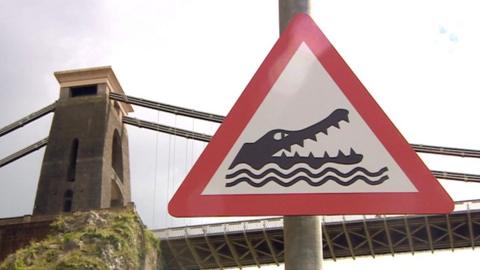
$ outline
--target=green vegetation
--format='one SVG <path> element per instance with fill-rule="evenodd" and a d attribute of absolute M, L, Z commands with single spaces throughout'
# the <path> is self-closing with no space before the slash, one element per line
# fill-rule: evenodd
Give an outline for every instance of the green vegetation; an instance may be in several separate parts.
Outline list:
<path fill-rule="evenodd" d="M 42 241 L 32 243 L 28 246 L 7 257 L 0 266 L 0 270 L 10 270 L 71 269 L 99 270 L 118 269 L 162 269 L 160 261 L 160 244 L 150 231 L 145 230 L 135 211 L 128 209 L 111 211 L 106 210 L 79 212 L 69 215 L 59 216 L 55 222 L 51 225 L 53 233 Z"/>

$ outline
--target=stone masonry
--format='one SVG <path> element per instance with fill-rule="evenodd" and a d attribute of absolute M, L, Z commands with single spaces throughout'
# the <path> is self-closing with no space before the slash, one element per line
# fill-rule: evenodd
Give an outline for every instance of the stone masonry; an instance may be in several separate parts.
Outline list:
<path fill-rule="evenodd" d="M 124 206 L 131 200 L 130 189 L 130 178 L 127 130 L 122 122 L 122 117 L 133 110 L 131 106 L 115 101 L 109 100 L 108 96 L 111 91 L 123 94 L 123 91 L 115 75 L 110 67 L 93 68 L 56 72 L 55 76 L 60 84 L 60 97 L 57 103 L 47 146 L 43 160 L 33 213 L 35 215 L 58 214 L 63 212 Z"/>

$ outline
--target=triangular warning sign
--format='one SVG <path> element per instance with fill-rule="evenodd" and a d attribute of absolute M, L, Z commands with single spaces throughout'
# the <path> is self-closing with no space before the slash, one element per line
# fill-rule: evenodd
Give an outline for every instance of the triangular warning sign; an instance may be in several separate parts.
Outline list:
<path fill-rule="evenodd" d="M 278 215 L 377 214 L 428 213 L 446 213 L 453 210 L 452 200 L 374 100 L 331 44 L 309 16 L 302 14 L 295 17 L 281 36 L 216 133 L 170 202 L 168 211 L 175 216 L 233 216 Z"/>

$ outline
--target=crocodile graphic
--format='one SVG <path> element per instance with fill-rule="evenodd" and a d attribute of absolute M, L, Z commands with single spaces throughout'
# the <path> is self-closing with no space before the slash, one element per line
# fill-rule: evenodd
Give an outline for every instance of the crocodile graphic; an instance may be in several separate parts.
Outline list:
<path fill-rule="evenodd" d="M 356 153 L 352 147 L 349 153 L 344 153 L 340 150 L 337 156 L 331 158 L 326 151 L 323 157 L 314 157 L 312 153 L 305 157 L 301 157 L 296 152 L 293 157 L 287 157 L 283 151 L 281 157 L 273 155 L 282 150 L 291 151 L 291 146 L 296 145 L 303 147 L 305 140 L 310 139 L 316 141 L 316 135 L 321 132 L 328 135 L 328 128 L 333 126 L 338 128 L 341 121 L 349 122 L 348 111 L 344 109 L 336 109 L 326 118 L 312 125 L 300 130 L 294 131 L 290 130 L 276 129 L 269 131 L 256 141 L 252 143 L 245 143 L 229 167 L 230 170 L 239 164 L 244 163 L 257 170 L 269 163 L 273 163 L 279 165 L 282 169 L 287 169 L 298 163 L 304 163 L 308 165 L 312 168 L 318 168 L 327 163 L 350 164 L 355 164 L 361 162 L 363 155 Z"/>
<path fill-rule="evenodd" d="M 245 142 L 229 167 L 229 171 L 226 177 L 227 181 L 225 187 L 232 187 L 244 183 L 256 188 L 260 188 L 272 182 L 283 187 L 289 187 L 299 182 L 304 182 L 313 187 L 318 187 L 328 182 L 334 182 L 341 186 L 349 186 L 360 180 L 369 185 L 378 185 L 389 179 L 387 166 L 375 171 L 371 171 L 359 165 L 364 158 L 351 147 L 349 153 L 344 153 L 339 149 L 337 156 L 331 156 L 325 151 L 322 157 L 315 157 L 311 151 L 307 156 L 300 156 L 297 152 L 292 156 L 286 156 L 285 151 L 291 152 L 292 146 L 297 145 L 303 147 L 306 140 L 317 141 L 317 134 L 322 133 L 328 136 L 328 129 L 333 126 L 339 129 L 342 121 L 349 123 L 348 110 L 344 109 L 337 109 L 324 119 L 312 125 L 300 130 L 293 130 L 275 129 L 267 132 L 255 142 Z M 342 169 L 334 164 L 345 165 Z M 277 167 L 265 165 L 277 165 Z M 245 165 L 237 168 L 241 164 Z"/>

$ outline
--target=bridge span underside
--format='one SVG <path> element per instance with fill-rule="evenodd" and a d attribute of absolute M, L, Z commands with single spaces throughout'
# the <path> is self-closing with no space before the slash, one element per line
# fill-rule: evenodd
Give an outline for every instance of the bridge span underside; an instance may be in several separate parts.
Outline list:
<path fill-rule="evenodd" d="M 429 251 L 433 252 L 440 249 L 474 248 L 480 244 L 480 209 L 471 210 L 468 206 L 466 210 L 457 211 L 449 215 L 409 216 L 327 217 L 326 221 L 323 226 L 323 250 L 325 259 L 352 258 L 363 256 L 372 256 L 410 252 L 411 253 Z M 168 265 L 168 269 L 204 269 L 233 267 L 258 266 L 265 264 L 278 264 L 284 261 L 283 223 L 281 218 L 270 219 L 166 229 L 155 231 L 156 235 L 162 240 L 162 250 Z"/>

